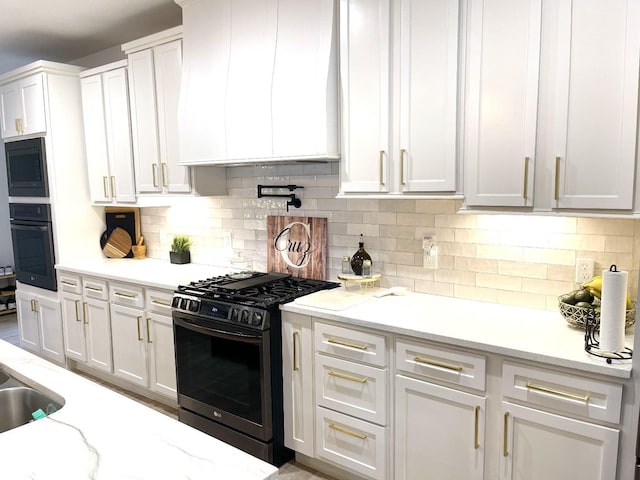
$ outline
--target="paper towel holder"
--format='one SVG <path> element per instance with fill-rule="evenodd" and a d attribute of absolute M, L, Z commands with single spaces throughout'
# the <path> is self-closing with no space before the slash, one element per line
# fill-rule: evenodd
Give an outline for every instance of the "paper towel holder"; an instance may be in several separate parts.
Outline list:
<path fill-rule="evenodd" d="M 613 360 L 631 360 L 633 355 L 633 350 L 630 348 L 625 346 L 623 350 L 619 352 L 612 352 L 600 350 L 599 345 L 599 333 L 597 327 L 597 323 L 594 315 L 591 313 L 587 315 L 585 329 L 585 351 L 590 354 L 602 358 L 604 358 L 607 364 L 612 364 Z"/>

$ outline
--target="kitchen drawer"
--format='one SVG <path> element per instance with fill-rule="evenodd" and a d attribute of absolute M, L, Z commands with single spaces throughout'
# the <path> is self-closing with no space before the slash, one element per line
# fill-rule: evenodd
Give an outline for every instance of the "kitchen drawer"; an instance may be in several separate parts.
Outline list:
<path fill-rule="evenodd" d="M 380 480 L 387 479 L 387 429 L 383 427 L 317 406 L 316 411 L 316 457 L 352 470 L 369 478 Z"/>
<path fill-rule="evenodd" d="M 76 274 L 64 272 L 58 272 L 58 278 L 59 290 L 61 291 L 78 294 L 82 294 L 82 280 L 80 276 Z"/>
<path fill-rule="evenodd" d="M 582 377 L 568 373 L 561 373 L 541 368 L 527 366 L 504 362 L 503 367 L 503 395 L 532 405 L 545 407 L 582 416 L 587 418 L 619 424 L 621 411 L 622 391 L 622 385 Z"/>
<path fill-rule="evenodd" d="M 453 385 L 468 387 L 481 391 L 485 391 L 485 384 L 486 356 L 461 351 L 448 347 L 401 337 L 396 339 L 396 369 L 400 372 L 405 372 L 422 377 L 437 379 Z"/>
<path fill-rule="evenodd" d="M 321 352 L 381 367 L 385 367 L 388 363 L 386 349 L 386 345 L 387 337 L 383 335 L 355 329 L 351 328 L 345 328 L 340 326 L 318 322 L 314 322 L 315 351 Z"/>
<path fill-rule="evenodd" d="M 88 278 L 84 277 L 82 282 L 83 288 L 83 295 L 87 298 L 93 298 L 106 301 L 109 297 L 109 293 L 107 284 L 106 280 L 93 278 Z"/>
<path fill-rule="evenodd" d="M 174 291 L 166 290 L 147 289 L 145 291 L 145 302 L 147 311 L 157 313 L 164 315 L 171 316 L 171 305 Z"/>
<path fill-rule="evenodd" d="M 387 424 L 387 402 L 386 397 L 388 389 L 387 369 L 381 369 L 336 358 L 317 353 L 315 359 L 316 404 L 367 420 L 383 426 Z"/>
<path fill-rule="evenodd" d="M 138 308 L 144 308 L 144 297 L 143 288 L 133 285 L 117 283 L 111 282 L 109 292 L 111 303 Z"/>

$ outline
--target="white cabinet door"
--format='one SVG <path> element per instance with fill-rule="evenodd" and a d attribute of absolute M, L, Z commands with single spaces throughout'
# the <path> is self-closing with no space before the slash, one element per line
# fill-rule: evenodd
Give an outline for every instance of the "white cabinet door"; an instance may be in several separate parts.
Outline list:
<path fill-rule="evenodd" d="M 112 353 L 111 326 L 108 302 L 87 298 L 83 305 L 83 314 L 87 327 L 87 338 L 88 364 L 103 371 L 111 373 L 113 370 Z"/>
<path fill-rule="evenodd" d="M 394 151 L 391 156 L 398 155 L 396 164 L 399 164 L 400 190 L 408 192 L 422 192 L 455 191 L 456 187 L 457 80 L 458 62 L 458 0 L 400 0 L 400 83 L 399 152 Z"/>
<path fill-rule="evenodd" d="M 619 430 L 604 427 L 502 401 L 502 410 L 504 426 L 501 441 L 503 449 L 502 453 L 501 480 L 610 480 L 616 478 L 616 467 L 618 452 Z"/>
<path fill-rule="evenodd" d="M 0 89 L 0 102 L 1 124 L 1 133 L 3 139 L 13 137 L 19 135 L 19 121 L 15 121 L 22 116 L 19 110 L 20 102 L 20 94 L 18 82 L 14 82 L 3 86 Z"/>
<path fill-rule="evenodd" d="M 617 209 L 632 209 L 633 203 L 634 173 L 636 146 L 640 44 L 640 7 L 633 1 L 608 2 L 600 0 L 571 1 L 561 0 L 559 4 L 555 109 L 553 132 L 555 136 L 553 150 L 557 161 L 555 195 L 558 208 Z"/>
<path fill-rule="evenodd" d="M 282 350 L 283 370 L 284 415 L 285 445 L 294 450 L 310 457 L 314 456 L 314 406 L 313 383 L 313 343 L 311 317 L 287 312 L 283 312 L 282 329 L 283 352 Z"/>
<path fill-rule="evenodd" d="M 39 354 L 41 345 L 37 314 L 35 304 L 36 300 L 36 296 L 19 291 L 16 291 L 17 314 L 20 336 L 20 346 Z"/>
<path fill-rule="evenodd" d="M 49 359 L 58 363 L 62 364 L 65 360 L 62 320 L 61 304 L 59 300 L 38 296 L 36 305 L 41 335 L 41 353 Z"/>
<path fill-rule="evenodd" d="M 485 440 L 485 398 L 464 392 L 399 375 L 395 376 L 395 480 L 410 480 L 423 477 L 425 472 L 429 472 L 429 478 L 460 480 L 483 480 L 484 457 L 486 449 Z"/>
<path fill-rule="evenodd" d="M 175 358 L 175 353 L 172 318 L 168 316 L 151 313 L 147 313 L 146 318 L 146 339 L 148 343 L 149 355 L 149 385 L 152 390 L 165 395 L 177 401 Z"/>
<path fill-rule="evenodd" d="M 131 144 L 128 92 L 126 69 L 120 68 L 103 73 L 103 86 L 106 133 L 109 162 L 111 195 L 118 202 L 136 202 Z"/>
<path fill-rule="evenodd" d="M 46 132 L 46 121 L 44 97 L 44 74 L 40 73 L 5 85 L 0 90 L 1 130 L 2 138 L 7 138 Z"/>
<path fill-rule="evenodd" d="M 341 192 L 389 192 L 389 170 L 392 157 L 390 138 L 390 87 L 391 67 L 390 63 L 391 21 L 390 0 L 340 0 L 340 70 L 342 90 L 342 123 Z"/>
<path fill-rule="evenodd" d="M 119 305 L 111 304 L 111 329 L 113 345 L 113 363 L 115 375 L 142 386 L 148 386 L 148 375 L 146 361 L 146 351 L 144 333 L 144 311 Z"/>
<path fill-rule="evenodd" d="M 95 75 L 81 79 L 81 94 L 82 98 L 85 144 L 91 200 L 95 202 L 111 202 L 109 162 L 106 135 L 105 113 L 103 97 L 102 75 Z"/>
<path fill-rule="evenodd" d="M 533 206 L 533 185 L 535 158 L 541 21 L 541 0 L 523 0 L 506 2 L 499 0 L 473 0 L 469 5 L 469 27 L 467 41 L 467 90 L 466 95 L 464 157 L 465 166 L 464 185 L 465 200 L 468 205 L 501 206 Z"/>
<path fill-rule="evenodd" d="M 178 109 L 180 94 L 182 67 L 182 42 L 179 40 L 160 45 L 153 49 L 154 63 L 158 137 L 160 152 L 160 168 L 163 187 L 170 193 L 185 193 L 191 191 L 190 176 L 190 168 L 179 165 L 180 155 L 180 150 L 178 132 Z"/>
<path fill-rule="evenodd" d="M 82 308 L 82 298 L 80 294 L 65 293 L 61 294 L 63 330 L 64 336 L 65 355 L 69 358 L 83 362 L 87 362 L 87 353 L 83 313 Z"/>
<path fill-rule="evenodd" d="M 156 97 L 154 71 L 153 51 L 149 49 L 133 53 L 128 56 L 128 72 L 131 114 L 132 138 L 136 188 L 138 193 L 158 192 L 162 191 L 159 168 L 160 155 L 158 141 L 158 128 L 156 110 Z"/>

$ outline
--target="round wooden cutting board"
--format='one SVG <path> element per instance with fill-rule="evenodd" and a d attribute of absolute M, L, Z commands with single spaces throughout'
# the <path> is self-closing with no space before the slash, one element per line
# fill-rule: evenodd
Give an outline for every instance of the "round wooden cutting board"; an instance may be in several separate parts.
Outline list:
<path fill-rule="evenodd" d="M 111 232 L 102 248 L 104 254 L 109 258 L 124 258 L 130 253 L 132 246 L 132 239 L 128 232 L 122 228 L 118 227 Z"/>

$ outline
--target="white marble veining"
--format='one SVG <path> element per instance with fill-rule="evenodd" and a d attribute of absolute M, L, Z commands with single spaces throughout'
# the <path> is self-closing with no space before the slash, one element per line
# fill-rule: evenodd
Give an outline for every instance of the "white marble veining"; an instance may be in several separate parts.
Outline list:
<path fill-rule="evenodd" d="M 277 472 L 275 467 L 162 414 L 5 342 L 0 340 L 0 363 L 7 372 L 47 393 L 63 397 L 66 403 L 61 409 L 45 418 L 0 434 L 0 477 L 14 480 L 25 479 L 154 479 L 214 479 L 255 480 L 274 478 Z"/>
<path fill-rule="evenodd" d="M 179 285 L 184 285 L 190 282 L 225 274 L 238 270 L 229 266 L 219 265 L 208 265 L 191 263 L 187 264 L 172 264 L 168 261 L 149 258 L 141 259 L 119 259 L 99 258 L 97 259 L 78 263 L 68 262 L 55 265 L 56 269 L 83 275 L 95 276 L 108 279 L 137 284 L 143 284 L 149 287 L 173 290 Z"/>
<path fill-rule="evenodd" d="M 393 295 L 376 298 L 371 290 L 363 293 L 368 296 L 367 300 L 354 306 L 338 311 L 301 305 L 296 301 L 280 306 L 282 310 L 289 311 L 358 326 L 379 329 L 386 332 L 412 336 L 492 353 L 621 378 L 631 378 L 631 360 L 615 361 L 609 366 L 604 359 L 588 354 L 584 349 L 584 331 L 569 326 L 559 312 L 555 312 L 426 294 L 412 293 L 402 296 Z M 626 346 L 633 347 L 633 335 L 627 330 Z"/>

